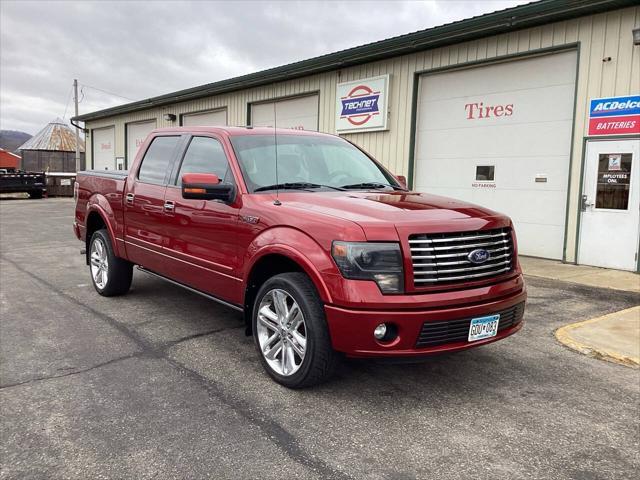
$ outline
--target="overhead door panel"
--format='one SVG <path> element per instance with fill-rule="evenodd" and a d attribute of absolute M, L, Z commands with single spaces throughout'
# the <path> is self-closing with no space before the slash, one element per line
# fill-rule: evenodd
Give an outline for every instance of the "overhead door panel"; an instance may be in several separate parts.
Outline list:
<path fill-rule="evenodd" d="M 565 52 L 425 76 L 420 79 L 416 136 L 415 185 L 417 189 L 470 201 L 509 215 L 516 224 L 520 253 L 550 258 L 562 258 L 575 90 L 576 52 Z M 483 173 L 493 166 L 493 179 L 488 179 Z"/>
<path fill-rule="evenodd" d="M 318 111 L 319 99 L 318 95 L 309 95 L 307 96 L 255 104 L 251 104 L 251 122 L 253 126 L 268 126 L 273 127 L 317 131 L 318 129 Z"/>
<path fill-rule="evenodd" d="M 220 109 L 216 110 L 182 115 L 182 125 L 187 126 L 227 126 L 227 113 L 226 109 Z"/>
<path fill-rule="evenodd" d="M 92 130 L 92 143 L 93 165 L 93 169 L 98 170 L 115 170 L 115 127 L 108 127 L 106 128 L 96 129 Z"/>
<path fill-rule="evenodd" d="M 151 120 L 149 121 L 130 123 L 126 125 L 127 159 L 127 164 L 130 166 L 133 162 L 140 146 L 142 145 L 149 133 L 156 128 L 156 120 Z"/>

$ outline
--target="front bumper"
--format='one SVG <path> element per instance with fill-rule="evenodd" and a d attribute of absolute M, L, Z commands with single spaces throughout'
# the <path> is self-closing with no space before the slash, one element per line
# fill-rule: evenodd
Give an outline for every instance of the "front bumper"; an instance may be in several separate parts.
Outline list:
<path fill-rule="evenodd" d="M 490 343 L 512 335 L 522 328 L 524 322 L 520 321 L 512 326 L 500 330 L 496 336 L 486 339 L 472 342 L 460 341 L 428 347 L 417 347 L 416 344 L 424 323 L 481 317 L 505 310 L 524 302 L 526 298 L 526 289 L 521 282 L 522 288 L 505 296 L 494 297 L 480 302 L 466 303 L 445 307 L 410 309 L 354 309 L 331 305 L 324 307 L 334 349 L 352 357 L 413 357 L 462 350 Z M 389 322 L 395 324 L 398 334 L 395 340 L 388 343 L 378 342 L 372 334 L 377 324 Z"/>

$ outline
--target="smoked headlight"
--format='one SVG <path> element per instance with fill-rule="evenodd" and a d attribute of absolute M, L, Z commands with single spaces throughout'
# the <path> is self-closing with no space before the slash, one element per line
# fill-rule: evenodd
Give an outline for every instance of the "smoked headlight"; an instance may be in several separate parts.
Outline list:
<path fill-rule="evenodd" d="M 334 241 L 332 247 L 332 255 L 343 276 L 348 279 L 369 280 L 375 281 L 383 293 L 402 293 L 404 289 L 403 261 L 399 244 L 394 243 L 347 242 L 339 241 Z"/>

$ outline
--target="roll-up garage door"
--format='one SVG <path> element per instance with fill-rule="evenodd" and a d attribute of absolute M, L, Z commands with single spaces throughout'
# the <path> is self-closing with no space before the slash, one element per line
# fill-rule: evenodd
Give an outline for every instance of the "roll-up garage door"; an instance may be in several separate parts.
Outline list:
<path fill-rule="evenodd" d="M 259 103 L 251 105 L 251 124 L 254 126 L 265 126 L 296 129 L 318 131 L 318 111 L 319 99 L 318 95 L 308 95 L 308 96 L 279 100 L 272 102 Z M 274 123 L 274 111 L 276 120 Z"/>
<path fill-rule="evenodd" d="M 130 166 L 133 162 L 139 148 L 143 143 L 150 132 L 156 128 L 156 120 L 149 120 L 151 121 L 136 122 L 127 124 L 126 129 L 127 155 L 127 165 Z"/>
<path fill-rule="evenodd" d="M 420 77 L 416 136 L 415 183 L 416 189 L 469 201 L 509 215 L 516 226 L 520 253 L 529 255 L 558 259 L 562 258 L 563 250 L 572 129 L 577 55 L 575 50 L 430 75 Z"/>
<path fill-rule="evenodd" d="M 223 126 L 227 125 L 227 113 L 226 109 L 219 109 L 217 110 L 187 114 L 182 115 L 182 125 L 187 126 Z"/>
<path fill-rule="evenodd" d="M 115 127 L 106 127 L 108 128 L 92 129 L 92 141 L 93 169 L 98 170 L 115 170 Z"/>

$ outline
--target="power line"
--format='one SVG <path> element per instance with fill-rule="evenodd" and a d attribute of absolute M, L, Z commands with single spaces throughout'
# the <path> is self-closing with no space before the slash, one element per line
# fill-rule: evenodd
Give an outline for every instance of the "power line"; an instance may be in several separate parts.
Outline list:
<path fill-rule="evenodd" d="M 62 119 L 64 120 L 66 119 L 66 115 L 71 98 L 72 93 L 73 89 L 73 84 L 70 88 L 69 93 L 66 104 L 64 112 Z"/>
<path fill-rule="evenodd" d="M 92 86 L 86 84 L 82 84 L 82 87 L 86 87 L 95 90 L 117 97 L 130 101 L 134 101 L 133 99 L 111 92 Z"/>

